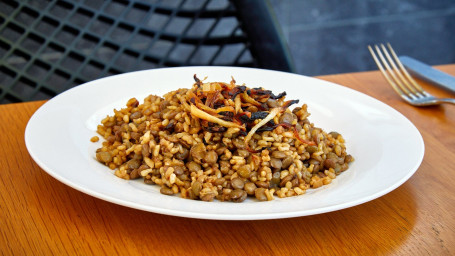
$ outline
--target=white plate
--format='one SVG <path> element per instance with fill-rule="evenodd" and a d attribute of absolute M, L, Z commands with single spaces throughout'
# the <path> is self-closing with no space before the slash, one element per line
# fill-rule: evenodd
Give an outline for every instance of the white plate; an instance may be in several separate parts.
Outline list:
<path fill-rule="evenodd" d="M 69 90 L 57 96 L 40 107 L 29 121 L 25 133 L 25 140 L 28 151 L 39 166 L 53 177 L 73 188 L 98 198 L 120 205 L 157 213 L 185 217 L 208 219 L 237 220 L 268 219 L 294 217 L 324 213 L 358 205 L 377 198 L 395 189 L 412 176 L 421 163 L 424 153 L 424 144 L 421 135 L 412 123 L 397 111 L 373 98 L 345 87 L 313 78 L 282 72 L 247 68 L 225 67 L 182 67 L 176 68 L 158 69 L 129 73 L 92 81 Z M 348 152 L 354 156 L 355 160 L 347 171 L 338 176 L 330 185 L 308 190 L 305 195 L 265 202 L 260 202 L 249 199 L 242 203 L 222 202 L 207 202 L 184 199 L 177 196 L 160 195 L 158 186 L 145 185 L 141 180 L 128 181 L 115 177 L 112 171 L 97 162 L 94 157 L 94 152 L 101 142 L 95 143 L 90 142 L 90 138 L 95 135 L 96 125 L 107 115 L 111 115 L 114 108 L 121 109 L 131 97 L 136 97 L 140 102 L 151 93 L 161 96 L 166 92 L 180 88 L 189 88 L 194 83 L 193 74 L 201 78 L 208 76 L 208 81 L 222 81 L 229 82 L 232 75 L 238 83 L 244 83 L 249 87 L 263 87 L 277 93 L 287 91 L 287 99 L 300 99 L 300 104 L 307 103 L 311 114 L 309 120 L 328 132 L 337 131 L 345 137 Z"/>

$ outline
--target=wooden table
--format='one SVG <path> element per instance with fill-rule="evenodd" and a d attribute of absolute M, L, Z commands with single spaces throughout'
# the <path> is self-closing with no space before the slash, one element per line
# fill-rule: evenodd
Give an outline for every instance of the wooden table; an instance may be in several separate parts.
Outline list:
<path fill-rule="evenodd" d="M 394 191 L 380 198 L 358 206 L 325 214 L 288 219 L 249 221 L 220 221 L 191 219 L 161 215 L 128 208 L 100 200 L 68 187 L 50 176 L 36 165 L 27 152 L 24 141 L 24 131 L 29 118 L 44 102 L 33 102 L 16 104 L 0 105 L 0 253 L 8 255 L 94 255 L 125 255 L 144 254 L 167 255 L 303 255 L 339 254 L 344 255 L 381 255 L 385 254 L 414 255 L 455 255 L 455 106 L 449 105 L 435 107 L 417 108 L 404 103 L 387 84 L 378 71 L 324 76 L 320 78 L 358 90 L 388 104 L 403 114 L 413 122 L 422 134 L 426 147 L 423 163 L 412 178 Z M 455 95 L 424 84 L 425 88 L 436 95 L 450 97 Z M 455 64 L 437 67 L 442 70 L 455 75 Z M 405 157 L 405 152 L 394 149 Z"/>

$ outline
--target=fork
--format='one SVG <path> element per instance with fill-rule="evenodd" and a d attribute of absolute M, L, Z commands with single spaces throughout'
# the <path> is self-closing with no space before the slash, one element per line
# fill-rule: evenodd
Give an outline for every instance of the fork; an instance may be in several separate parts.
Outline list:
<path fill-rule="evenodd" d="M 377 55 L 375 53 L 372 47 L 368 45 L 369 50 L 380 71 L 391 86 L 405 101 L 414 106 L 426 106 L 437 105 L 447 103 L 455 104 L 455 99 L 449 98 L 437 98 L 427 92 L 411 77 L 398 58 L 395 52 L 389 43 L 386 44 L 389 50 L 382 44 L 378 45 L 374 45 Z M 384 70 L 383 64 L 385 68 Z"/>

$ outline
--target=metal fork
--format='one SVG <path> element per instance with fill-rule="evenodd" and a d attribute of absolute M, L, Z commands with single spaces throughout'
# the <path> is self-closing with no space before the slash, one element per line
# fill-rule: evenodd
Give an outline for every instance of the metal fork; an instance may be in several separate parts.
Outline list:
<path fill-rule="evenodd" d="M 372 47 L 368 44 L 368 48 L 379 69 L 385 78 L 395 91 L 408 103 L 415 106 L 423 106 L 438 105 L 444 103 L 448 103 L 455 104 L 455 99 L 449 98 L 437 98 L 423 90 L 421 86 L 414 80 L 406 70 L 398 58 L 391 45 L 387 42 L 387 46 L 392 56 L 392 58 L 386 48 L 383 44 L 378 45 L 374 45 L 377 55 L 375 53 Z M 385 66 L 386 70 L 384 69 L 383 65 Z M 379 56 L 378 60 L 377 54 Z"/>

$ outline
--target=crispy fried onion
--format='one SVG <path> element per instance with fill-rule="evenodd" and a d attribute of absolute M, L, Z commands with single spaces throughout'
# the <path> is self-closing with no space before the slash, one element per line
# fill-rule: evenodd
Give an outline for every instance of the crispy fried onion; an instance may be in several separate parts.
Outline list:
<path fill-rule="evenodd" d="M 248 150 L 254 152 L 249 147 L 248 143 L 256 132 L 270 130 L 282 125 L 288 128 L 293 128 L 296 138 L 304 143 L 309 144 L 310 142 L 300 138 L 294 127 L 289 127 L 283 124 L 277 124 L 273 121 L 277 115 L 285 111 L 291 105 L 298 102 L 298 100 L 291 100 L 282 102 L 285 96 L 285 92 L 275 95 L 269 90 L 265 90 L 261 88 L 255 88 L 249 89 L 245 85 L 237 86 L 233 77 L 231 83 L 214 82 L 204 83 L 194 75 L 195 83 L 193 87 L 188 93 L 189 102 L 183 105 L 188 109 L 189 108 L 192 115 L 202 120 L 202 128 L 208 131 L 215 132 L 222 132 L 229 128 L 239 128 L 245 136 L 244 141 Z M 274 100 L 282 101 L 281 107 L 269 108 L 266 102 L 270 99 Z M 250 112 L 251 107 L 258 109 L 259 111 Z M 257 124 L 253 125 L 255 120 L 260 120 Z"/>
<path fill-rule="evenodd" d="M 241 130 L 245 130 L 245 127 L 241 125 L 231 122 L 223 120 L 219 118 L 209 114 L 196 107 L 195 105 L 191 104 L 190 109 L 191 114 L 196 117 L 207 121 L 210 122 L 218 124 L 222 126 L 230 128 L 231 127 L 236 128 L 240 128 Z"/>
<path fill-rule="evenodd" d="M 248 151 L 253 152 L 258 152 L 256 151 L 255 151 L 250 148 L 248 143 L 256 132 L 259 129 L 263 126 L 265 126 L 268 122 L 272 120 L 280 113 L 284 112 L 291 105 L 300 101 L 298 100 L 292 100 L 285 102 L 282 107 L 273 108 L 266 117 L 259 122 L 253 127 L 251 129 L 248 133 L 244 140 L 244 142 Z M 299 140 L 303 140 L 298 135 L 298 133 L 294 132 L 294 134 Z M 293 131 L 296 131 L 295 127 Z M 282 125 L 284 124 L 280 124 L 278 125 Z"/>
<path fill-rule="evenodd" d="M 280 107 L 278 108 L 273 108 L 268 115 L 253 127 L 248 133 L 244 140 L 246 146 L 248 150 L 248 151 L 252 151 L 249 146 L 248 142 L 250 141 L 252 137 L 258 129 L 266 124 L 271 120 L 278 114 L 284 110 Z"/>

